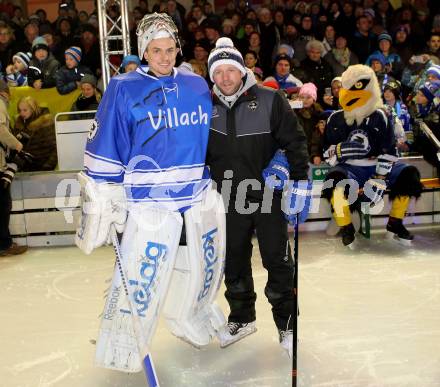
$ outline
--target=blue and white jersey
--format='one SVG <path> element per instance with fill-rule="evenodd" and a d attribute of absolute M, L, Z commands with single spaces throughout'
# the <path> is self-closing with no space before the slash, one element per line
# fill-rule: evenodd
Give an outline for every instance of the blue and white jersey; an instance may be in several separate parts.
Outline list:
<path fill-rule="evenodd" d="M 352 138 L 363 138 L 366 146 L 369 150 L 364 159 L 352 159 L 344 160 L 345 163 L 362 166 L 368 166 L 375 165 L 377 161 L 377 157 L 384 154 L 395 156 L 397 155 L 395 134 L 392 127 L 389 123 L 389 119 L 386 114 L 382 109 L 378 109 L 364 119 L 359 126 L 355 121 L 353 125 L 348 125 L 345 120 L 343 110 L 339 110 L 332 113 L 328 119 L 324 134 L 324 150 L 326 150 L 332 145 L 348 141 L 359 141 Z"/>
<path fill-rule="evenodd" d="M 203 198 L 201 194 L 210 182 L 209 172 L 205 165 L 205 160 L 212 107 L 210 94 L 207 84 L 201 77 L 184 70 L 174 69 L 172 76 L 156 78 L 148 73 L 148 67 L 140 67 L 137 71 L 117 76 L 112 78 L 102 98 L 92 127 L 89 133 L 85 154 L 85 171 L 92 179 L 125 184 L 128 202 L 148 203 L 154 206 L 182 211 Z"/>

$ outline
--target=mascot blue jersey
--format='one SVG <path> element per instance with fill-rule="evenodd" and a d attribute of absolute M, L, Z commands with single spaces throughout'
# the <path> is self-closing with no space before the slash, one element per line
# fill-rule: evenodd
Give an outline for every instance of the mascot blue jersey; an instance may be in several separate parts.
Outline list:
<path fill-rule="evenodd" d="M 104 94 L 88 137 L 85 154 L 85 171 L 92 179 L 109 182 L 124 183 L 128 201 L 148 203 L 154 206 L 182 211 L 203 198 L 201 194 L 210 182 L 208 169 L 204 166 L 206 153 L 212 107 L 209 89 L 205 81 L 200 77 L 186 70 L 174 69 L 172 75 L 158 78 L 148 73 L 148 67 L 140 67 L 134 72 L 117 76 L 112 78 Z"/>
<path fill-rule="evenodd" d="M 357 125 L 356 122 L 352 125 L 348 125 L 345 120 L 343 110 L 336 111 L 329 116 L 325 130 L 324 141 L 324 151 L 332 145 L 347 141 L 353 141 L 351 137 L 364 138 L 366 143 L 370 150 L 364 159 L 356 160 L 356 165 L 371 165 L 379 155 L 388 154 L 393 156 L 397 156 L 396 149 L 396 141 L 392 126 L 389 123 L 388 118 L 383 110 L 378 109 L 362 121 L 361 125 Z"/>

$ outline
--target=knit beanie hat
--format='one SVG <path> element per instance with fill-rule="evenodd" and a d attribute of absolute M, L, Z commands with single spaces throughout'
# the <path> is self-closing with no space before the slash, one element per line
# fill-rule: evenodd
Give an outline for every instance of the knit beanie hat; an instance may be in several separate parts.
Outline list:
<path fill-rule="evenodd" d="M 123 59 L 122 64 L 121 62 L 121 67 L 124 68 L 130 63 L 136 63 L 138 67 L 139 66 L 141 65 L 141 62 L 138 56 L 134 55 L 126 55 Z"/>
<path fill-rule="evenodd" d="M 86 84 L 85 83 L 93 85 L 95 88 L 97 85 L 97 80 L 95 76 L 91 74 L 85 74 L 81 79 L 80 83 L 82 84 Z"/>
<path fill-rule="evenodd" d="M 440 88 L 440 81 L 429 81 L 424 83 L 424 85 L 419 88 L 419 89 L 428 100 L 430 102 L 432 102 L 436 96 Z"/>
<path fill-rule="evenodd" d="M 392 38 L 388 33 L 384 32 L 382 33 L 378 36 L 378 42 L 380 42 L 382 40 L 387 40 L 392 43 Z"/>
<path fill-rule="evenodd" d="M 336 77 L 334 77 L 331 82 L 331 84 L 332 86 L 334 82 L 338 82 L 342 83 L 342 77 L 338 76 Z"/>
<path fill-rule="evenodd" d="M 211 52 L 208 59 L 208 68 L 211 81 L 214 82 L 213 78 L 213 74 L 215 70 L 219 65 L 228 64 L 236 67 L 241 72 L 242 76 L 246 76 L 246 71 L 244 63 L 243 58 L 240 52 L 235 48 L 231 39 L 226 37 L 222 37 L 217 40 L 215 48 Z"/>
<path fill-rule="evenodd" d="M 384 67 L 386 65 L 387 61 L 386 57 L 382 54 L 380 53 L 376 53 L 378 54 L 372 54 L 370 57 L 370 65 L 373 61 L 377 61 L 381 63 L 382 67 Z"/>
<path fill-rule="evenodd" d="M 76 46 L 72 46 L 65 51 L 65 55 L 68 55 L 74 59 L 77 63 L 78 64 L 80 63 L 82 56 L 82 52 L 81 48 Z"/>
<path fill-rule="evenodd" d="M 39 49 L 44 49 L 47 51 L 49 51 L 48 45 L 46 40 L 41 36 L 38 36 L 33 40 L 32 45 L 32 53 Z"/>
<path fill-rule="evenodd" d="M 13 61 L 16 60 L 20 61 L 25 67 L 27 69 L 29 65 L 30 59 L 31 61 L 32 54 L 28 52 L 17 52 L 12 58 Z"/>
<path fill-rule="evenodd" d="M 427 75 L 433 75 L 440 79 L 440 66 L 435 64 L 431 66 L 430 66 L 427 71 Z"/>
<path fill-rule="evenodd" d="M 291 67 L 291 57 L 289 55 L 285 54 L 278 54 L 274 59 L 274 68 L 275 68 L 279 61 L 284 60 L 288 62 Z"/>
<path fill-rule="evenodd" d="M 395 79 L 391 80 L 390 80 L 383 85 L 383 91 L 388 90 L 392 92 L 397 100 L 401 99 L 401 83 L 397 80 L 393 80 Z"/>
<path fill-rule="evenodd" d="M 300 96 L 304 95 L 305 96 L 310 96 L 316 103 L 317 97 L 317 88 L 314 83 L 308 82 L 310 83 L 306 83 L 301 87 L 298 95 Z"/>
<path fill-rule="evenodd" d="M 286 54 L 292 59 L 294 55 L 294 50 L 292 46 L 288 44 L 280 44 L 278 51 L 282 50 L 282 49 L 286 51 Z"/>
<path fill-rule="evenodd" d="M 261 79 L 263 79 L 263 71 L 262 69 L 258 67 L 254 67 L 253 71 L 254 75 L 258 76 Z"/>
<path fill-rule="evenodd" d="M 268 79 L 263 82 L 263 86 L 277 90 L 279 90 L 279 86 L 278 82 L 275 81 L 277 80 L 272 79 Z"/>

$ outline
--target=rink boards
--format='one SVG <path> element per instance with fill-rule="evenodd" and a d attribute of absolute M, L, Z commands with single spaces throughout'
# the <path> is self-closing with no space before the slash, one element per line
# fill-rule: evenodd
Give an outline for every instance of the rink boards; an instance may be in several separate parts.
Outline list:
<path fill-rule="evenodd" d="M 16 241 L 31 246 L 53 246 L 72 245 L 74 241 L 74 235 L 80 212 L 79 184 L 76 179 L 76 172 L 70 172 L 22 173 L 17 175 L 12 186 L 13 205 L 10 224 L 11 233 Z M 436 190 L 427 190 L 417 202 L 413 201 L 410 206 L 406 220 L 407 224 L 427 224 L 440 222 L 440 192 Z M 314 197 L 313 210 L 307 222 L 301 226 L 304 231 L 314 231 L 326 229 L 331 216 L 330 207 L 327 201 L 318 197 Z M 434 176 L 434 169 L 420 157 L 405 158 L 404 161 L 418 167 L 423 178 L 429 178 Z M 372 228 L 385 225 L 389 209 L 388 199 L 385 195 L 385 206 L 381 212 L 371 217 Z M 323 180 L 315 180 L 322 178 L 325 170 L 313 166 L 311 172 L 314 178 L 314 186 L 317 191 Z"/>

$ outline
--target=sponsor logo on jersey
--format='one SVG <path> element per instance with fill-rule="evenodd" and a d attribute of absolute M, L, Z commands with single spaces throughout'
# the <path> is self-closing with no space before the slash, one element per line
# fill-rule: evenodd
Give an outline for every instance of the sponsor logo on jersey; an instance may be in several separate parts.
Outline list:
<path fill-rule="evenodd" d="M 180 113 L 176 107 L 173 108 L 161 109 L 154 115 L 150 110 L 147 114 L 150 122 L 154 130 L 160 129 L 164 127 L 171 128 L 176 128 L 180 126 L 190 126 L 202 124 L 208 124 L 208 113 L 204 112 L 201 105 L 199 105 L 196 111 Z"/>

